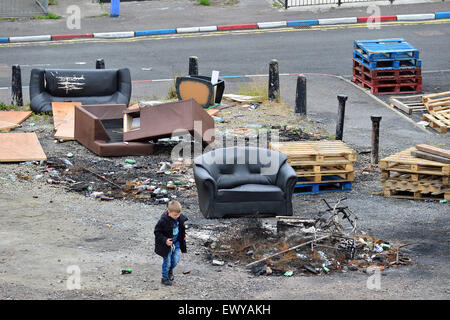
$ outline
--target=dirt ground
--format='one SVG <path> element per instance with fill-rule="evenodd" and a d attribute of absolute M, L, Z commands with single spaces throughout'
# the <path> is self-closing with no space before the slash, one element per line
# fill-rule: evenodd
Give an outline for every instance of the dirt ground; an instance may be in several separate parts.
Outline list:
<path fill-rule="evenodd" d="M 448 203 L 390 199 L 380 195 L 379 170 L 369 166 L 369 152 L 355 148 L 358 154 L 352 191 L 311 195 L 295 195 L 293 199 L 294 216 L 313 218 L 323 207 L 323 199 L 332 202 L 347 196 L 346 204 L 359 218 L 360 228 L 394 245 L 411 244 L 402 251 L 413 260 L 410 265 L 382 270 L 379 289 L 369 289 L 367 285 L 370 274 L 363 270 L 331 272 L 327 274 L 314 275 L 306 272 L 295 272 L 290 278 L 279 274 L 255 275 L 237 261 L 227 261 L 221 266 L 212 265 L 209 245 L 221 235 L 248 223 L 248 218 L 218 219 L 204 219 L 199 210 L 195 186 L 192 182 L 192 169 L 187 165 L 173 169 L 170 175 L 157 173 L 162 162 L 169 161 L 174 142 L 160 142 L 154 155 L 146 157 L 100 158 L 75 141 L 54 143 L 52 116 L 33 116 L 14 131 L 36 132 L 49 160 L 42 163 L 0 164 L 0 201 L 2 209 L 0 222 L 0 299 L 200 299 L 204 300 L 219 299 L 239 300 L 258 299 L 450 299 L 450 272 L 448 268 L 450 239 L 450 220 Z M 161 258 L 154 253 L 153 228 L 166 207 L 145 192 L 133 193 L 132 182 L 143 181 L 164 188 L 169 180 L 182 182 L 175 190 L 168 189 L 168 196 L 174 196 L 183 204 L 183 212 L 188 218 L 188 253 L 183 255 L 180 264 L 175 270 L 175 281 L 172 287 L 161 286 Z M 292 124 L 293 115 L 288 113 L 271 124 L 265 123 L 265 127 L 279 129 L 283 140 L 326 139 L 328 135 L 309 121 L 296 118 L 297 127 Z M 217 132 L 242 127 L 252 119 L 257 119 L 251 128 L 267 117 L 267 110 L 262 107 L 252 111 L 239 105 L 222 110 L 218 115 L 226 121 L 217 125 Z M 81 288 L 72 290 L 68 288 L 74 266 L 80 269 Z M 265 228 L 273 229 L 276 223 L 273 217 L 258 219 Z M 88 196 L 96 191 L 103 191 L 106 201 Z M 125 158 L 131 158 L 137 162 L 130 168 L 126 167 Z M 121 269 L 132 268 L 132 274 L 121 274 Z M 119 192 L 111 182 L 122 187 L 127 192 Z M 81 168 L 92 170 L 96 175 Z"/>

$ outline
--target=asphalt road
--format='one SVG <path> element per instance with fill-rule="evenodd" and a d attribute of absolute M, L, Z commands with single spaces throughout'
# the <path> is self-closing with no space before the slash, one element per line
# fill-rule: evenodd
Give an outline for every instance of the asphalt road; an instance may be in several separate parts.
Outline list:
<path fill-rule="evenodd" d="M 96 58 L 104 58 L 107 68 L 129 67 L 134 81 L 143 80 L 170 79 L 177 75 L 186 74 L 188 69 L 188 57 L 194 55 L 199 57 L 199 70 L 201 74 L 209 74 L 213 70 L 219 70 L 222 76 L 268 74 L 268 64 L 271 59 L 278 59 L 281 73 L 320 73 L 342 75 L 350 75 L 353 40 L 389 38 L 404 38 L 420 50 L 423 71 L 450 69 L 450 44 L 448 40 L 450 35 L 450 19 L 443 20 L 404 22 L 383 22 L 380 29 L 370 30 L 365 24 L 320 26 L 297 29 L 291 28 L 251 30 L 194 34 L 184 34 L 118 39 L 93 39 L 58 41 L 36 43 L 0 44 L 0 87 L 6 87 L 10 85 L 11 64 L 22 64 L 22 83 L 27 86 L 31 68 L 41 66 L 57 68 L 94 68 Z"/>

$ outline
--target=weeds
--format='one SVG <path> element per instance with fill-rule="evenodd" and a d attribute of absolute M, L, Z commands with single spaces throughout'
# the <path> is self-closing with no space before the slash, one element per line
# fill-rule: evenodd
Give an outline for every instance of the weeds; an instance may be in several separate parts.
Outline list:
<path fill-rule="evenodd" d="M 202 5 L 209 6 L 211 4 L 209 0 L 200 0 L 200 4 Z"/>
<path fill-rule="evenodd" d="M 238 89 L 238 90 L 237 94 L 242 95 L 249 96 L 258 97 L 262 99 L 262 103 L 268 101 L 268 85 L 266 81 L 265 82 L 263 77 L 258 79 L 252 79 L 250 82 L 242 84 Z"/>

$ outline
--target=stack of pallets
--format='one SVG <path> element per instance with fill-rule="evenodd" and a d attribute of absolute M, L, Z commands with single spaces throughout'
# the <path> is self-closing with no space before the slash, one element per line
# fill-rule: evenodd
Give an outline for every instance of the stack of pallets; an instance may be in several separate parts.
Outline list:
<path fill-rule="evenodd" d="M 354 169 L 353 165 L 356 160 L 356 152 L 340 141 L 297 141 L 293 142 L 274 142 L 270 143 L 270 149 L 286 154 L 288 163 L 293 167 L 297 174 L 298 178 L 294 194 L 312 194 L 341 191 L 350 191 L 354 177 Z"/>
<path fill-rule="evenodd" d="M 445 133 L 449 131 L 450 127 L 450 91 L 446 92 L 431 94 L 422 96 L 422 101 L 426 108 L 428 112 L 423 114 L 423 119 L 428 122 L 430 126 L 436 130 L 441 133 Z"/>
<path fill-rule="evenodd" d="M 416 157 L 417 148 L 413 147 L 398 153 L 381 160 L 379 164 L 381 171 L 381 183 L 384 189 L 384 196 L 387 197 L 419 200 L 442 199 L 450 200 L 450 186 L 449 182 L 450 176 L 450 163 L 439 162 Z"/>
<path fill-rule="evenodd" d="M 419 58 L 419 50 L 415 48 L 403 39 L 383 39 L 381 40 L 363 40 L 354 42 L 353 59 L 353 82 L 362 87 L 368 89 L 374 94 L 388 94 L 411 93 L 417 93 L 422 91 L 421 61 Z"/>

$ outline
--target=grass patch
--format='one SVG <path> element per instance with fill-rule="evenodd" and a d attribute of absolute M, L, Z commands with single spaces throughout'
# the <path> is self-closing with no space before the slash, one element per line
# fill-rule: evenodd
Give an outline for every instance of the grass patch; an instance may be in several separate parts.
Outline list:
<path fill-rule="evenodd" d="M 210 6 L 210 4 L 211 4 L 209 0 L 200 0 L 200 3 L 201 5 Z"/>
<path fill-rule="evenodd" d="M 279 2 L 275 0 L 274 0 L 272 4 L 274 6 L 272 7 L 281 8 L 279 9 L 284 8 L 284 5 Z"/>
<path fill-rule="evenodd" d="M 48 3 L 50 5 L 58 5 L 58 1 L 56 0 L 49 0 Z"/>
<path fill-rule="evenodd" d="M 268 97 L 268 85 L 267 81 L 263 78 L 258 78 L 260 79 L 253 79 L 249 82 L 242 84 L 238 89 L 237 94 L 242 95 L 249 96 L 258 97 L 262 99 L 262 102 L 266 102 L 269 100 Z"/>
<path fill-rule="evenodd" d="M 16 110 L 22 107 L 19 106 L 9 105 L 4 104 L 6 103 L 0 102 L 0 111 Z"/>
<path fill-rule="evenodd" d="M 48 13 L 48 15 L 46 16 L 42 16 L 36 15 L 32 17 L 35 19 L 60 19 L 61 17 L 53 13 Z"/>

